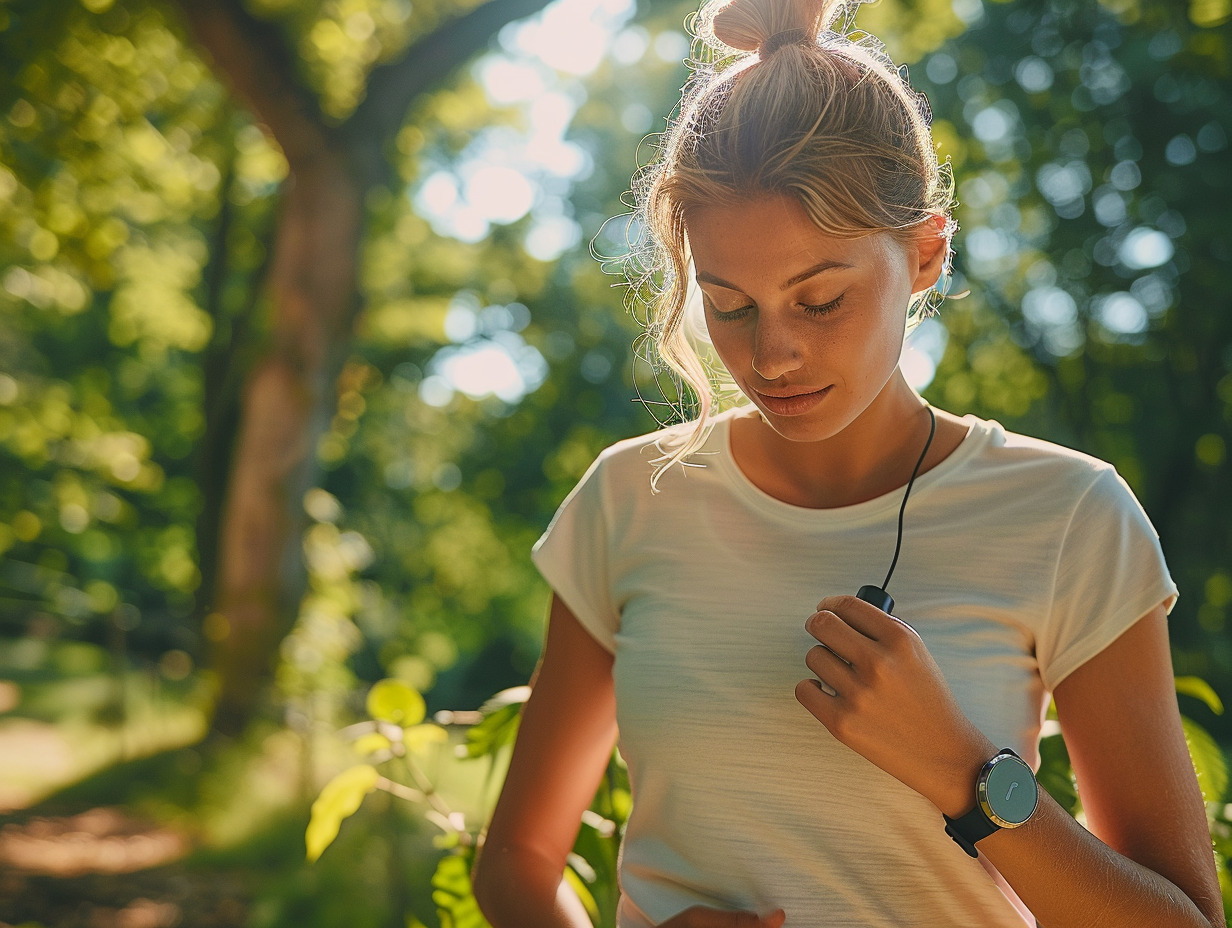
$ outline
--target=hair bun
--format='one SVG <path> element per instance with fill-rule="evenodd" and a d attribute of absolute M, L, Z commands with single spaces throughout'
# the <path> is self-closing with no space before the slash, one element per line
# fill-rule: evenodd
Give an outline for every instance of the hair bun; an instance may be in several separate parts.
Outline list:
<path fill-rule="evenodd" d="M 776 49 L 791 44 L 806 44 L 813 41 L 836 20 L 846 4 L 845 0 L 710 0 L 700 12 L 698 33 L 705 40 L 714 39 L 713 43 L 737 51 L 752 52 L 761 51 L 764 58 Z"/>
<path fill-rule="evenodd" d="M 768 37 L 757 49 L 759 56 L 763 59 L 767 58 L 780 48 L 790 45 L 802 45 L 808 42 L 815 41 L 816 36 L 810 36 L 806 29 L 792 29 L 776 33 Z"/>

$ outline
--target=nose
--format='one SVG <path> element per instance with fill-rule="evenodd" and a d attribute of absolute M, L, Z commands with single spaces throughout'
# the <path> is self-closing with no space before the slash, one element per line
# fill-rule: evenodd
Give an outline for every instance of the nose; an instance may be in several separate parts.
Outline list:
<path fill-rule="evenodd" d="M 753 370 L 767 382 L 772 382 L 800 368 L 803 362 L 799 341 L 792 332 L 790 324 L 770 320 L 767 314 L 763 314 L 756 323 L 751 364 Z"/>

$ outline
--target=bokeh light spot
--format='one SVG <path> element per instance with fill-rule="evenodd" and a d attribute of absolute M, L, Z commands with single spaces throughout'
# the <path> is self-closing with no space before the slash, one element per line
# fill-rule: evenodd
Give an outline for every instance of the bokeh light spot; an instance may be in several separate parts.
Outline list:
<path fill-rule="evenodd" d="M 1169 237 L 1161 231 L 1145 227 L 1140 227 L 1132 230 L 1121 244 L 1118 254 L 1121 263 L 1132 269 L 1146 269 L 1159 266 L 1171 259 L 1174 253 L 1174 247 Z"/>

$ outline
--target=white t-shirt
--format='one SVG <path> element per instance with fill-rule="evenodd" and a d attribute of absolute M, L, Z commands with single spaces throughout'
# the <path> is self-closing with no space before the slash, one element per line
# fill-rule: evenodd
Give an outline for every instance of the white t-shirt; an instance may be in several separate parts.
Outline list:
<path fill-rule="evenodd" d="M 941 813 L 933 804 L 838 741 L 794 699 L 794 684 L 810 675 L 803 656 L 816 643 L 803 624 L 821 598 L 881 583 L 893 554 L 902 488 L 863 503 L 834 509 L 808 509 L 785 503 L 759 490 L 734 463 L 729 444 L 731 412 L 718 416 L 706 444 L 690 461 L 704 466 L 672 467 L 653 495 L 649 480 L 662 432 L 617 443 L 603 452 L 562 505 L 532 554 L 543 576 L 591 634 L 613 653 L 620 749 L 629 767 L 634 805 L 621 850 L 620 928 L 646 928 L 696 904 L 763 912 L 783 907 L 789 928 L 1021 928 L 1035 920 L 983 856 L 973 861 L 945 834 Z M 967 416 L 968 434 L 951 456 L 917 479 L 906 509 L 902 554 L 889 588 L 897 614 L 919 632 L 967 716 L 997 745 L 1011 747 L 1038 770 L 1040 730 L 1052 688 L 1162 601 L 1170 610 L 1176 594 L 1152 525 L 1125 483 L 1108 464 L 1060 446 L 1006 432 L 998 423 Z"/>

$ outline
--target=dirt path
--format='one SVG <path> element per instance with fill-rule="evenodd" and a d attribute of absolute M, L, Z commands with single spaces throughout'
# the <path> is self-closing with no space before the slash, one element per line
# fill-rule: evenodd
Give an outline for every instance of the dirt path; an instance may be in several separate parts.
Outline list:
<path fill-rule="evenodd" d="M 194 870 L 182 862 L 193 846 L 188 834 L 135 819 L 115 808 L 94 808 L 72 816 L 9 816 L 0 830 L 0 928 L 35 924 L 49 928 L 237 928 L 246 923 L 250 899 L 240 875 Z"/>

